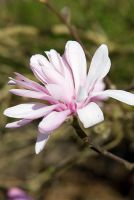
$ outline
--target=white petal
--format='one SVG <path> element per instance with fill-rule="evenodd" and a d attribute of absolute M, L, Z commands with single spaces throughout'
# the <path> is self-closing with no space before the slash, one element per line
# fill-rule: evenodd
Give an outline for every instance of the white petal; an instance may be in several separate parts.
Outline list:
<path fill-rule="evenodd" d="M 8 108 L 4 111 L 4 115 L 9 116 L 7 117 L 19 118 L 32 119 L 36 119 L 41 117 L 44 116 L 49 113 L 57 107 L 57 105 L 47 106 L 41 103 L 36 103 L 37 102 L 33 103 L 21 104 Z"/>
<path fill-rule="evenodd" d="M 36 154 L 39 154 L 43 149 L 47 142 L 49 138 L 49 135 L 48 134 L 44 134 L 38 133 L 37 139 L 35 147 L 35 150 Z"/>
<path fill-rule="evenodd" d="M 52 49 L 49 51 L 45 52 L 47 55 L 49 59 L 49 60 L 53 66 L 54 66 L 56 70 L 62 74 L 63 74 L 64 70 L 63 66 L 62 66 L 60 54 L 53 49 Z"/>
<path fill-rule="evenodd" d="M 50 83 L 60 83 L 64 81 L 62 80 L 64 80 L 62 76 L 54 67 L 47 59 L 47 58 L 41 55 L 37 55 L 39 54 L 32 56 L 30 60 L 30 65 L 36 77 L 43 82 Z"/>
<path fill-rule="evenodd" d="M 77 109 L 79 110 L 77 111 L 80 121 L 84 124 L 82 125 L 86 128 L 88 128 L 97 124 L 103 121 L 104 119 L 104 118 L 103 114 L 101 110 L 97 104 L 93 102 L 90 103 L 85 107 L 81 109 Z"/>
<path fill-rule="evenodd" d="M 77 98 L 77 102 L 80 102 L 85 100 L 88 96 L 87 92 L 85 88 L 85 87 L 80 86 L 78 91 Z"/>
<path fill-rule="evenodd" d="M 121 90 L 104 90 L 106 91 L 98 92 L 93 93 L 93 97 L 111 97 L 124 103 L 134 106 L 134 94 L 132 94 L 132 93 Z"/>
<path fill-rule="evenodd" d="M 74 41 L 68 41 L 66 45 L 65 50 L 64 56 L 65 56 L 67 62 L 71 68 L 73 74 L 75 86 L 76 95 L 78 91 L 80 85 L 84 85 L 84 84 L 86 80 L 86 73 L 87 69 L 86 60 L 85 54 L 81 46 L 78 42 Z"/>
<path fill-rule="evenodd" d="M 97 81 L 104 78 L 106 76 L 110 69 L 111 63 L 111 62 L 108 55 L 108 50 L 107 46 L 103 44 L 103 45 L 100 46 L 96 51 L 91 61 L 91 63 L 88 74 L 87 80 L 86 87 L 88 91 L 93 87 L 96 82 Z"/>
<path fill-rule="evenodd" d="M 18 121 L 17 121 L 6 124 L 6 126 L 4 127 L 9 128 L 18 128 L 25 125 L 29 124 L 32 120 L 27 119 L 23 119 Z"/>
<path fill-rule="evenodd" d="M 106 86 L 105 82 L 103 81 L 105 80 L 100 79 L 102 80 L 97 81 L 94 88 L 93 92 L 99 92 L 104 91 L 104 90 Z"/>
<path fill-rule="evenodd" d="M 50 94 L 54 99 L 59 100 L 63 102 L 67 102 L 66 103 L 70 102 L 73 96 L 73 94 L 72 94 L 67 86 L 69 85 L 66 83 L 65 84 L 63 83 L 62 85 L 54 84 L 47 84 L 46 87 Z"/>
<path fill-rule="evenodd" d="M 46 82 L 45 76 L 42 69 L 47 66 L 48 68 L 50 65 L 50 64 L 46 58 L 42 55 L 38 54 L 34 55 L 33 55 L 30 60 L 30 66 L 34 74 L 37 78 L 38 79 L 43 83 L 47 83 Z"/>
<path fill-rule="evenodd" d="M 43 118 L 44 119 L 40 122 L 39 127 L 39 132 L 42 133 L 47 133 L 51 132 L 56 129 L 65 121 L 67 117 L 70 113 L 70 111 L 69 110 L 65 110 L 65 111 L 58 112 L 54 111 L 50 113 L 50 114 Z"/>

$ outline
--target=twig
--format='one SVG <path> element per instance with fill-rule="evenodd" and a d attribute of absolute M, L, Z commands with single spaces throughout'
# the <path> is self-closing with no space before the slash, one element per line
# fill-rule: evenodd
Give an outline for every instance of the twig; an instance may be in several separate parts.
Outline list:
<path fill-rule="evenodd" d="M 58 17 L 61 22 L 63 22 L 63 24 L 65 24 L 69 32 L 75 40 L 79 42 L 83 48 L 84 51 L 86 55 L 88 60 L 90 61 L 91 59 L 91 57 L 88 50 L 87 49 L 83 44 L 83 43 L 80 38 L 80 36 L 75 26 L 68 21 L 55 7 L 50 1 L 51 0 L 38 0 L 42 3 L 47 6 L 50 11 Z M 112 82 L 107 76 L 105 79 L 105 81 L 106 83 L 110 89 L 114 89 L 116 88 L 114 84 Z M 134 89 L 134 86 L 131 86 L 129 87 L 125 90 L 130 91 Z"/>
<path fill-rule="evenodd" d="M 130 170 L 134 169 L 134 164 L 127 161 L 122 158 L 119 157 L 104 149 L 103 148 L 92 143 L 90 141 L 88 137 L 83 130 L 74 123 L 74 125 L 76 132 L 78 135 L 90 148 L 91 149 L 100 154 L 104 156 L 112 159 L 122 164 L 127 168 Z M 68 29 L 70 33 L 75 39 L 77 41 L 81 44 L 83 48 L 88 59 L 90 60 L 90 56 L 88 51 L 83 44 L 78 33 L 79 32 L 75 30 L 77 29 L 69 22 L 68 21 L 52 4 L 49 0 L 38 0 L 41 2 L 45 4 L 49 9 L 52 12 L 65 24 Z M 114 86 L 108 77 L 106 80 L 106 81 L 110 88 L 114 88 L 112 87 Z"/>
<path fill-rule="evenodd" d="M 131 85 L 129 86 L 124 90 L 130 91 L 134 90 L 134 85 Z"/>
<path fill-rule="evenodd" d="M 130 162 L 122 158 L 118 157 L 118 156 L 113 154 L 107 150 L 104 149 L 104 148 L 97 145 L 92 142 L 86 134 L 80 127 L 78 124 L 77 120 L 75 117 L 73 124 L 74 129 L 75 127 L 76 133 L 83 141 L 86 146 L 93 150 L 97 153 L 101 155 L 111 159 L 118 162 L 119 163 L 123 165 L 129 170 L 133 170 L 134 168 L 134 163 L 130 163 Z"/>
<path fill-rule="evenodd" d="M 64 23 L 68 29 L 69 32 L 75 40 L 79 42 L 83 48 L 84 51 L 86 55 L 89 60 L 91 59 L 89 52 L 83 44 L 81 40 L 77 30 L 76 31 L 76 27 L 69 22 L 66 18 L 66 17 L 63 16 L 53 5 L 49 0 L 38 0 L 43 3 L 48 7 L 50 11 L 56 15 L 60 20 L 60 21 Z"/>
<path fill-rule="evenodd" d="M 134 169 L 134 164 L 129 162 L 126 160 L 117 156 L 106 150 L 101 147 L 89 142 L 89 145 L 90 149 L 91 149 L 100 154 L 106 157 L 116 161 L 121 164 L 122 164 L 129 170 L 130 170 Z"/>

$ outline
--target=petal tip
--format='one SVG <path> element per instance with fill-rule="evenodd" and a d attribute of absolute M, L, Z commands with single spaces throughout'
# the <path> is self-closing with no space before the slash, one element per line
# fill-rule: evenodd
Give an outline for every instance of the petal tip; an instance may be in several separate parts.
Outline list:
<path fill-rule="evenodd" d="M 108 46 L 105 44 L 101 44 L 101 46 L 99 48 L 108 54 Z"/>
<path fill-rule="evenodd" d="M 9 128 L 11 127 L 7 124 L 6 123 L 5 128 Z"/>
<path fill-rule="evenodd" d="M 39 145 L 35 145 L 35 154 L 37 155 L 41 152 L 43 148 L 39 148 L 41 147 Z"/>

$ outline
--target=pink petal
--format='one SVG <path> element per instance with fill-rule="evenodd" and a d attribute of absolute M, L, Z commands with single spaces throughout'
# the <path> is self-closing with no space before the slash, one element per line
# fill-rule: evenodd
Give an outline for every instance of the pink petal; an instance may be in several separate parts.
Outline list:
<path fill-rule="evenodd" d="M 69 114 L 70 114 L 70 110 L 67 110 L 59 112 L 54 111 L 50 113 L 50 114 L 43 118 L 44 119 L 40 122 L 39 127 L 39 132 L 43 134 L 49 133 L 53 131 L 59 127 L 66 119 Z"/>
<path fill-rule="evenodd" d="M 87 72 L 86 60 L 84 52 L 81 46 L 78 42 L 74 41 L 68 41 L 66 45 L 65 50 L 64 56 L 65 56 L 67 62 L 71 68 L 73 75 L 75 85 L 75 89 L 76 93 L 77 94 L 79 87 L 79 86 L 83 86 L 86 80 L 86 70 Z"/>
<path fill-rule="evenodd" d="M 38 79 L 43 83 L 47 83 L 46 82 L 45 76 L 43 72 L 43 68 L 47 66 L 48 66 L 49 68 L 50 64 L 46 58 L 42 55 L 38 54 L 37 54 L 33 56 L 32 56 L 30 60 L 30 66 L 34 74 L 37 78 Z"/>
<path fill-rule="evenodd" d="M 46 93 L 47 93 L 46 89 L 44 88 L 46 87 L 44 87 L 38 83 L 29 79 L 22 75 L 18 73 L 14 73 L 16 74 L 16 79 L 14 79 L 10 77 L 9 77 L 12 82 L 14 82 L 14 84 L 18 84 L 16 85 L 23 87 L 27 89 L 38 91 L 42 91 Z"/>
<path fill-rule="evenodd" d="M 105 90 L 105 91 L 93 93 L 93 97 L 104 97 L 102 98 L 107 97 L 111 97 L 122 102 L 127 104 L 130 105 L 134 106 L 134 94 L 121 90 Z"/>
<path fill-rule="evenodd" d="M 57 106 L 58 105 L 47 106 L 41 103 L 37 103 L 35 102 L 33 103 L 21 104 L 8 108 L 4 111 L 4 115 L 9 116 L 7 117 L 19 118 L 32 119 L 36 119 L 46 115 L 56 108 Z"/>
<path fill-rule="evenodd" d="M 49 134 L 44 134 L 38 133 L 37 139 L 35 147 L 35 150 L 36 154 L 39 154 L 43 149 L 47 142 L 49 138 Z"/>
<path fill-rule="evenodd" d="M 86 87 L 88 91 L 92 89 L 92 86 L 93 88 L 96 82 L 97 81 L 102 79 L 106 76 L 110 69 L 111 63 L 111 62 L 108 56 L 108 50 L 107 46 L 103 44 L 103 45 L 100 46 L 95 53 L 91 61 L 91 63 L 88 74 L 86 85 Z"/>
<path fill-rule="evenodd" d="M 97 124 L 103 121 L 104 119 L 104 118 L 103 114 L 101 110 L 97 104 L 93 102 L 90 103 L 86 106 L 81 109 L 78 109 L 77 114 L 78 112 L 78 116 L 80 120 L 83 124 L 84 127 L 87 128 L 88 128 Z"/>
<path fill-rule="evenodd" d="M 43 82 L 48 83 L 58 83 L 64 80 L 63 79 L 63 78 L 60 73 L 57 72 L 51 64 L 44 56 L 40 55 L 35 55 L 31 57 L 30 61 L 30 65 L 36 77 Z"/>
<path fill-rule="evenodd" d="M 8 200 L 33 200 L 33 198 L 32 198 L 29 196 L 27 196 L 29 195 L 22 190 L 16 187 L 11 188 L 9 189 L 7 194 L 8 198 Z"/>
<path fill-rule="evenodd" d="M 4 127 L 9 128 L 18 128 L 25 125 L 29 124 L 32 120 L 27 119 L 24 119 L 10 123 L 6 124 L 6 126 Z"/>
<path fill-rule="evenodd" d="M 58 85 L 54 84 L 50 84 L 46 85 L 46 87 L 50 94 L 54 99 L 62 101 L 67 103 L 70 102 L 73 96 L 73 94 L 71 94 L 68 87 L 67 88 L 67 84 Z"/>
<path fill-rule="evenodd" d="M 51 64 L 52 64 L 57 71 L 63 75 L 64 73 L 64 68 L 61 62 L 61 58 L 58 52 L 57 52 L 53 49 L 49 51 L 44 52 L 47 54 L 47 55 Z"/>
<path fill-rule="evenodd" d="M 8 91 L 10 91 L 10 92 L 16 95 L 30 98 L 42 99 L 43 100 L 56 102 L 57 103 L 54 99 L 54 98 L 50 96 L 45 94 L 46 93 L 34 91 L 22 89 L 12 89 Z"/>

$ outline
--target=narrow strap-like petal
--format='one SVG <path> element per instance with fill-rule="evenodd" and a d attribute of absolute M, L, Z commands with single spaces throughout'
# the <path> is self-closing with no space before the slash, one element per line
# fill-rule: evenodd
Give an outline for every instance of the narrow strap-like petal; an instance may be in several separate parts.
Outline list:
<path fill-rule="evenodd" d="M 66 110 L 64 111 L 58 112 L 54 111 L 50 113 L 50 114 L 43 118 L 44 119 L 40 122 L 39 127 L 39 131 L 40 133 L 44 133 L 45 134 L 53 131 L 57 128 L 65 121 L 67 117 L 70 113 L 70 110 Z"/>
<path fill-rule="evenodd" d="M 80 120 L 83 124 L 84 127 L 87 128 L 88 128 L 97 124 L 103 121 L 104 119 L 104 118 L 103 114 L 101 110 L 97 104 L 93 102 L 90 103 L 86 106 L 81 109 L 78 109 L 77 114 L 78 112 L 78 116 Z"/>
<path fill-rule="evenodd" d="M 30 60 L 30 66 L 33 72 L 37 79 L 41 81 L 43 84 L 47 83 L 47 81 L 44 74 L 43 69 L 43 68 L 47 66 L 47 67 L 51 67 L 51 65 L 47 59 L 42 55 L 38 54 L 34 55 L 33 55 Z"/>
<path fill-rule="evenodd" d="M 46 87 L 52 97 L 57 100 L 61 101 L 65 103 L 71 102 L 73 95 L 70 91 L 68 85 L 68 83 L 66 82 L 61 85 L 55 84 L 47 84 Z"/>
<path fill-rule="evenodd" d="M 106 76 L 110 69 L 111 63 L 111 62 L 108 55 L 108 50 L 107 46 L 103 44 L 103 45 L 100 46 L 96 51 L 91 61 L 91 63 L 88 74 L 87 78 L 86 87 L 87 90 L 90 91 L 97 81 L 102 79 Z"/>
<path fill-rule="evenodd" d="M 74 41 L 68 41 L 66 45 L 65 50 L 64 56 L 72 71 L 73 76 L 74 80 L 76 94 L 77 94 L 79 87 L 79 86 L 83 86 L 86 80 L 87 67 L 86 63 L 86 59 L 85 54 L 81 46 L 78 42 Z"/>
<path fill-rule="evenodd" d="M 45 87 L 34 81 L 27 78 L 21 74 L 17 73 L 15 73 L 16 75 L 15 79 L 10 77 L 8 78 L 10 79 L 9 84 L 16 85 L 23 87 L 23 88 L 37 91 L 41 91 L 47 93 L 46 89 L 45 88 Z"/>
<path fill-rule="evenodd" d="M 132 93 L 121 90 L 104 90 L 106 91 L 98 92 L 94 92 L 92 96 L 93 97 L 111 97 L 122 102 L 127 104 L 130 105 L 134 106 L 134 94 L 132 94 Z"/>
<path fill-rule="evenodd" d="M 49 50 L 51 51 L 47 51 L 45 52 L 47 55 L 51 64 L 52 64 L 57 71 L 63 75 L 64 75 L 64 68 L 61 62 L 61 58 L 59 53 L 53 49 Z"/>
<path fill-rule="evenodd" d="M 17 121 L 6 124 L 6 126 L 4 127 L 9 128 L 18 128 L 25 125 L 29 124 L 32 120 L 27 119 L 23 119 L 18 121 Z"/>
<path fill-rule="evenodd" d="M 76 101 L 77 99 L 77 102 L 80 102 L 85 100 L 88 96 L 88 94 L 85 88 L 85 87 L 80 86 L 78 92 Z"/>
<path fill-rule="evenodd" d="M 9 117 L 18 118 L 32 119 L 36 119 L 42 117 L 46 115 L 56 108 L 57 106 L 58 105 L 46 106 L 45 104 L 39 103 L 33 102 L 35 103 L 31 103 L 21 104 L 8 108 L 4 111 L 4 114 Z"/>
<path fill-rule="evenodd" d="M 46 144 L 49 138 L 49 134 L 44 134 L 38 133 L 37 140 L 35 146 L 35 150 L 36 154 L 38 154 L 42 151 Z"/>
<path fill-rule="evenodd" d="M 31 69 L 32 69 L 36 77 L 43 82 L 48 83 L 60 83 L 64 81 L 62 80 L 64 80 L 62 76 L 51 64 L 47 59 L 47 58 L 41 55 L 35 55 L 31 57 L 30 62 Z"/>
<path fill-rule="evenodd" d="M 57 102 L 52 96 L 48 95 L 44 94 L 46 93 L 34 91 L 22 89 L 12 89 L 8 91 L 10 91 L 10 92 L 16 95 L 25 97 L 32 98 L 40 99 L 53 102 L 57 103 Z"/>

